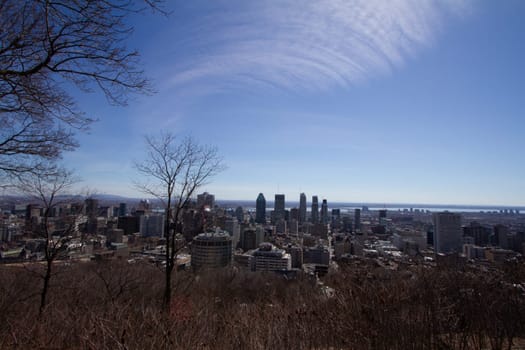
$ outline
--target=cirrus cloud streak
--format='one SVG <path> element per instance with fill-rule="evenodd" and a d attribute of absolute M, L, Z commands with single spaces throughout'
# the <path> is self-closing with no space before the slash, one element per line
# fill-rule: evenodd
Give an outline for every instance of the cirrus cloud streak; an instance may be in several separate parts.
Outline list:
<path fill-rule="evenodd" d="M 233 2 L 220 1 L 214 4 L 213 8 L 197 14 L 195 20 L 185 21 L 185 27 L 176 29 L 184 31 L 184 39 L 177 42 L 175 55 L 177 61 L 169 79 L 169 85 L 178 90 L 201 85 L 207 87 L 204 91 L 220 92 L 226 90 L 262 86 L 282 89 L 315 91 L 351 85 L 391 71 L 402 66 L 406 60 L 432 44 L 436 36 L 450 17 L 461 16 L 469 12 L 469 1 L 407 0 L 374 0 L 264 1 L 256 2 Z"/>

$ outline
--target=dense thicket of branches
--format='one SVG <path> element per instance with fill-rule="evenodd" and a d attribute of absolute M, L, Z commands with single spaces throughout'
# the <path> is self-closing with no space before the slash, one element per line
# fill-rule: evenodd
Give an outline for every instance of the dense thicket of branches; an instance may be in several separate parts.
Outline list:
<path fill-rule="evenodd" d="M 111 103 L 126 104 L 128 93 L 149 91 L 148 85 L 138 65 L 138 52 L 127 49 L 124 43 L 132 29 L 126 21 L 129 14 L 140 9 L 146 3 L 123 0 L 0 0 L 0 174 L 14 174 L 30 171 L 38 165 L 43 167 L 46 160 L 58 158 L 62 151 L 74 149 L 77 145 L 74 136 L 75 131 L 86 129 L 92 120 L 78 109 L 72 96 L 72 86 L 84 91 L 101 90 Z M 157 1 L 150 1 L 154 6 Z"/>
<path fill-rule="evenodd" d="M 116 261 L 57 267 L 61 272 L 51 287 L 48 311 L 40 322 L 33 322 L 38 309 L 38 296 L 31 296 L 32 286 L 37 282 L 21 268 L 0 266 L 0 348 L 41 348 L 142 349 L 146 348 L 203 349 L 513 349 L 523 348 L 525 333 L 525 291 L 512 283 L 525 277 L 523 265 L 508 266 L 504 271 L 482 271 L 478 269 L 427 268 L 419 267 L 390 271 L 370 265 L 347 268 L 325 279 L 325 283 L 336 290 L 332 296 L 327 295 L 313 280 L 306 278 L 288 281 L 278 276 L 230 270 L 221 270 L 198 276 L 184 272 L 176 274 L 170 313 L 166 314 L 158 302 L 163 296 L 163 272 L 147 264 Z"/>

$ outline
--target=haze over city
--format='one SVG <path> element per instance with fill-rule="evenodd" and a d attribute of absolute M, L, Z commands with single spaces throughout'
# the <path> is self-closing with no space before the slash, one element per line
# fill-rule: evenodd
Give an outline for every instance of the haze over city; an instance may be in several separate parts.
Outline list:
<path fill-rule="evenodd" d="M 525 3 L 520 1 L 488 2 L 461 1 L 325 2 L 298 3 L 293 1 L 229 2 L 192 1 L 165 4 L 170 16 L 135 15 L 132 19 L 134 30 L 128 45 L 140 51 L 146 75 L 152 77 L 156 95 L 136 97 L 126 108 L 109 106 L 102 94 L 78 94 L 80 108 L 99 121 L 93 124 L 89 134 L 79 133 L 80 148 L 64 155 L 64 161 L 83 178 L 82 184 L 98 192 L 137 197 L 144 196 L 133 187 L 133 180 L 140 177 L 133 168 L 133 161 L 144 159 L 143 134 L 156 134 L 160 128 L 181 135 L 191 135 L 200 142 L 217 146 L 228 168 L 202 189 L 214 193 L 218 199 L 254 199 L 260 191 L 267 194 L 282 193 L 295 201 L 300 192 L 316 194 L 333 202 L 426 203 L 523 205 L 525 196 L 523 152 L 525 55 L 524 32 Z"/>

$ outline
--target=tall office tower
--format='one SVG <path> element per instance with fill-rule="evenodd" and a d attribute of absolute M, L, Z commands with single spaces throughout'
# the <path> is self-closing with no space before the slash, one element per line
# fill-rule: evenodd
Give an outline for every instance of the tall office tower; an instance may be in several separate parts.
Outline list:
<path fill-rule="evenodd" d="M 238 221 L 234 219 L 227 219 L 225 222 L 224 226 L 224 230 L 229 233 L 232 238 L 232 247 L 235 251 L 240 240 L 240 225 Z"/>
<path fill-rule="evenodd" d="M 378 216 L 379 224 L 386 227 L 387 223 L 387 210 L 385 209 L 380 209 L 378 212 Z"/>
<path fill-rule="evenodd" d="M 236 217 L 238 221 L 242 223 L 244 220 L 244 211 L 242 207 L 243 206 L 238 206 L 235 211 L 235 217 Z"/>
<path fill-rule="evenodd" d="M 299 221 L 299 210 L 296 208 L 291 208 L 289 212 L 289 214 L 288 221 L 295 220 L 295 221 Z"/>
<path fill-rule="evenodd" d="M 165 220 L 163 215 L 144 215 L 140 217 L 140 231 L 141 235 L 145 237 L 154 236 L 164 236 L 164 228 Z"/>
<path fill-rule="evenodd" d="M 256 200 L 256 220 L 255 218 L 256 223 L 265 224 L 266 222 L 266 201 L 264 195 L 260 192 Z"/>
<path fill-rule="evenodd" d="M 474 244 L 480 246 L 484 246 L 488 245 L 492 231 L 491 227 L 483 226 L 479 222 L 473 221 L 470 225 L 463 228 L 463 235 L 471 237 L 474 239 Z"/>
<path fill-rule="evenodd" d="M 209 192 L 204 192 L 204 193 L 197 195 L 197 205 L 199 208 L 204 207 L 211 209 L 214 207 L 215 203 L 215 196 L 212 194 L 207 193 Z"/>
<path fill-rule="evenodd" d="M 151 209 L 151 203 L 149 199 L 144 199 L 140 201 L 138 205 L 138 209 L 139 211 L 143 211 L 145 213 L 149 213 Z"/>
<path fill-rule="evenodd" d="M 42 208 L 38 205 L 34 204 L 30 204 L 26 206 L 26 219 L 30 219 L 33 217 L 40 217 L 42 212 Z"/>
<path fill-rule="evenodd" d="M 353 224 L 353 219 L 348 216 L 343 216 L 342 219 L 343 230 L 346 232 L 350 233 L 353 232 L 354 227 Z"/>
<path fill-rule="evenodd" d="M 97 217 L 110 218 L 112 215 L 112 208 L 108 206 L 100 206 L 97 211 Z"/>
<path fill-rule="evenodd" d="M 355 231 L 359 231 L 361 230 L 360 215 L 361 210 L 357 208 L 355 209 L 354 210 L 354 229 Z"/>
<path fill-rule="evenodd" d="M 299 223 L 307 222 L 306 221 L 306 216 L 307 210 L 306 205 L 307 207 L 306 199 L 306 195 L 303 193 L 300 194 L 299 214 Z"/>
<path fill-rule="evenodd" d="M 434 249 L 436 253 L 440 253 L 461 252 L 462 237 L 461 215 L 456 213 L 446 212 L 433 213 L 434 235 Z"/>
<path fill-rule="evenodd" d="M 120 203 L 118 209 L 118 216 L 126 216 L 127 214 L 127 204 L 125 203 Z"/>
<path fill-rule="evenodd" d="M 124 230 L 124 234 L 127 235 L 131 235 L 135 233 L 140 232 L 140 217 L 132 216 L 122 216 L 118 218 L 117 228 L 122 229 Z"/>
<path fill-rule="evenodd" d="M 40 217 L 42 208 L 39 206 L 34 204 L 30 204 L 26 206 L 25 225 L 25 229 L 29 232 L 33 232 L 37 230 L 41 221 Z"/>
<path fill-rule="evenodd" d="M 319 213 L 318 202 L 318 198 L 317 196 L 313 196 L 312 198 L 311 215 L 311 220 L 314 224 L 319 222 Z"/>
<path fill-rule="evenodd" d="M 341 225 L 341 218 L 340 209 L 332 209 L 331 212 L 331 225 L 334 227 L 340 227 Z"/>
<path fill-rule="evenodd" d="M 240 239 L 240 248 L 245 251 L 257 248 L 264 240 L 264 228 L 258 225 L 257 227 L 249 227 L 241 230 Z"/>
<path fill-rule="evenodd" d="M 505 249 L 509 249 L 509 241 L 508 237 L 510 232 L 509 227 L 501 224 L 498 224 L 494 226 L 494 238 L 493 243 L 501 248 Z"/>
<path fill-rule="evenodd" d="M 325 199 L 324 198 L 322 203 L 321 210 L 321 223 L 326 224 L 330 223 L 329 222 L 328 213 L 328 209 L 327 200 Z"/>
<path fill-rule="evenodd" d="M 93 198 L 87 198 L 85 201 L 85 213 L 89 218 L 93 218 L 97 217 L 98 211 L 98 200 Z"/>
<path fill-rule="evenodd" d="M 285 210 L 285 195 L 283 194 L 276 194 L 275 196 L 274 213 L 274 217 L 275 221 L 282 219 L 284 220 L 286 215 Z"/>

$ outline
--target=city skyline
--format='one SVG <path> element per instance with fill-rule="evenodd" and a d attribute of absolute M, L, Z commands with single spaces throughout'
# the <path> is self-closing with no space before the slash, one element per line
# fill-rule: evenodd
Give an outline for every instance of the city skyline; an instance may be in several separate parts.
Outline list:
<path fill-rule="evenodd" d="M 390 4 L 359 1 L 350 6 L 328 2 L 323 7 L 315 3 L 300 7 L 289 1 L 250 4 L 233 1 L 214 4 L 196 1 L 191 4 L 169 4 L 172 15 L 165 17 L 137 15 L 133 19 L 135 32 L 130 39 L 130 47 L 137 47 L 142 54 L 146 74 L 152 77 L 157 95 L 136 98 L 125 108 L 110 106 L 97 94 L 78 94 L 79 105 L 89 116 L 99 119 L 88 134 L 79 134 L 80 148 L 64 156 L 64 162 L 78 173 L 84 181 L 81 185 L 97 192 L 142 197 L 132 184 L 138 177 L 131 164 L 144 158 L 143 134 L 157 134 L 160 129 L 168 129 L 180 135 L 190 134 L 200 142 L 217 146 L 229 168 L 200 190 L 215 193 L 217 198 L 251 200 L 258 193 L 282 193 L 289 197 L 313 190 L 333 202 L 422 203 L 520 206 L 525 204 L 525 166 L 520 159 L 525 142 L 521 134 L 525 129 L 523 91 L 525 49 L 522 43 L 524 4 L 517 1 L 494 3 L 419 1 L 402 1 Z"/>

